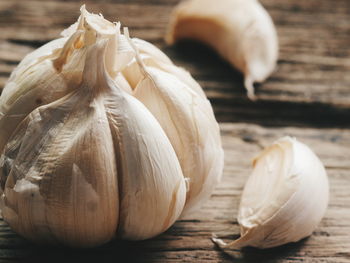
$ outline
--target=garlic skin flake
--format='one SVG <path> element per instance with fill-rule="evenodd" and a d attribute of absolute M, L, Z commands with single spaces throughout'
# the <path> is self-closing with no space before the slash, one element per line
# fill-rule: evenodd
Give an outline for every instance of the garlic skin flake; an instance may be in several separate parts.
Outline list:
<path fill-rule="evenodd" d="M 285 137 L 278 140 L 260 154 L 254 161 L 254 169 L 244 188 L 239 209 L 238 221 L 241 229 L 241 238 L 227 244 L 214 236 L 213 240 L 222 248 L 238 249 L 247 246 L 251 246 L 259 248 L 269 248 L 279 246 L 291 242 L 296 242 L 312 234 L 324 215 L 328 205 L 329 193 L 328 177 L 322 163 L 309 147 L 293 138 Z"/>
<path fill-rule="evenodd" d="M 254 0 L 220 0 L 216 1 L 208 0 L 188 0 L 179 4 L 173 12 L 169 24 L 166 40 L 169 45 L 181 39 L 192 39 L 203 42 L 215 49 L 219 54 L 236 68 L 244 74 L 247 92 L 249 99 L 255 99 L 253 83 L 264 81 L 272 72 L 275 68 L 278 56 L 278 42 L 276 30 L 270 16 L 258 1 Z"/>

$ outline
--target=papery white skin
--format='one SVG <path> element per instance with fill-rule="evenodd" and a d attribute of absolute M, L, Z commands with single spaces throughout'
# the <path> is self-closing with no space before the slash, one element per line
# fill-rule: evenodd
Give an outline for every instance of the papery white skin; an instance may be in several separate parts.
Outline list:
<path fill-rule="evenodd" d="M 241 200 L 238 219 L 241 229 L 241 238 L 227 244 L 214 236 L 213 240 L 222 248 L 238 249 L 242 247 L 249 246 L 260 248 L 269 248 L 279 246 L 291 242 L 296 242 L 312 234 L 324 215 L 328 204 L 329 190 L 328 178 L 322 163 L 309 147 L 293 138 L 284 137 L 263 151 L 254 161 L 254 169 L 244 188 Z"/>
<path fill-rule="evenodd" d="M 72 56 L 78 55 L 76 60 L 68 62 L 59 74 L 53 66 L 52 60 L 57 58 L 60 54 L 62 48 L 57 48 L 57 46 L 64 44 L 60 39 L 49 43 L 40 49 L 44 55 L 39 57 L 39 52 L 34 52 L 28 55 L 20 64 L 12 74 L 3 91 L 0 98 L 0 151 L 3 150 L 4 145 L 13 131 L 22 120 L 33 110 L 37 107 L 43 104 L 49 103 L 65 95 L 76 85 L 82 80 L 74 74 L 82 69 L 85 53 L 81 50 L 74 50 Z M 46 55 L 52 47 L 52 53 Z M 31 62 L 32 58 L 34 62 Z"/>
<path fill-rule="evenodd" d="M 175 76 L 169 73 L 154 67 L 146 66 L 139 55 L 136 45 L 132 44 L 135 48 L 137 53 L 136 58 L 138 63 L 137 65 L 144 76 L 139 82 L 134 90 L 133 95 L 146 106 L 159 122 L 172 144 L 174 148 L 183 171 L 184 176 L 189 179 L 189 189 L 187 194 L 186 203 L 183 216 L 188 215 L 208 199 L 214 189 L 220 180 L 223 168 L 223 150 L 221 145 L 220 130 L 213 113 L 212 108 L 208 100 L 204 98 Z"/>
<path fill-rule="evenodd" d="M 83 45 L 87 46 L 94 43 L 95 31 L 90 29 L 94 23 L 106 23 L 103 31 L 98 34 L 103 38 L 111 38 L 108 48 L 116 48 L 114 39 L 119 26 L 105 20 L 101 17 L 87 12 L 84 6 L 81 9 L 81 15 L 76 25 L 76 31 L 71 31 L 69 36 L 54 40 L 50 42 L 29 54 L 25 57 L 13 72 L 5 86 L 0 98 L 0 153 L 3 149 L 4 145 L 11 134 L 18 124 L 32 111 L 37 107 L 54 101 L 62 97 L 72 91 L 82 80 L 82 73 L 84 66 L 86 53 L 86 49 L 82 49 Z M 125 50 L 119 42 L 117 53 L 119 56 L 118 63 L 113 61 L 107 61 L 109 72 L 121 88 L 127 91 L 131 91 L 129 84 L 125 80 L 118 72 L 122 70 L 118 64 L 119 63 L 124 63 L 123 68 L 131 60 L 134 54 L 132 50 Z"/>
<path fill-rule="evenodd" d="M 213 48 L 225 59 L 230 62 L 233 66 L 244 74 L 245 80 L 245 86 L 247 90 L 249 98 L 255 99 L 253 83 L 263 81 L 271 74 L 275 67 L 278 56 L 278 43 L 277 34 L 272 19 L 258 1 L 254 0 L 220 0 L 216 1 L 206 0 L 188 0 L 179 4 L 175 9 L 172 15 L 166 37 L 166 40 L 170 45 L 180 39 L 193 39 L 204 42 Z"/>
<path fill-rule="evenodd" d="M 90 14 L 82 7 L 82 15 L 79 21 L 77 30 L 68 37 L 60 54 L 65 53 L 65 56 L 51 57 L 45 61 L 44 72 L 50 72 L 51 79 L 45 79 L 38 87 L 37 78 L 23 88 L 23 84 L 14 87 L 10 87 L 1 105 L 2 113 L 1 134 L 4 142 L 0 161 L 1 207 L 4 218 L 16 232 L 28 239 L 41 243 L 60 243 L 71 246 L 88 247 L 100 245 L 117 236 L 121 238 L 136 240 L 150 238 L 163 232 L 171 226 L 182 212 L 186 197 L 185 181 L 173 147 L 158 122 L 142 103 L 122 89 L 112 77 L 119 75 L 131 58 L 129 50 L 120 39 L 119 26 L 108 22 L 101 17 Z M 56 96 L 50 96 L 40 105 L 34 104 L 37 94 L 49 87 L 55 92 L 55 86 L 49 86 L 53 78 L 55 85 L 63 85 L 62 92 Z M 63 74 L 67 65 L 78 63 L 80 67 L 80 80 L 70 85 L 65 84 L 72 81 Z M 13 118 L 13 108 L 20 113 L 16 120 L 18 124 L 3 132 L 3 127 L 10 121 L 3 118 Z M 28 69 L 19 69 L 14 76 L 15 81 L 26 73 L 18 73 L 33 70 L 36 75 L 31 62 L 24 62 Z M 21 108 L 17 101 L 24 98 L 28 99 L 21 102 L 25 105 Z M 32 59 L 37 56 L 32 54 Z"/>

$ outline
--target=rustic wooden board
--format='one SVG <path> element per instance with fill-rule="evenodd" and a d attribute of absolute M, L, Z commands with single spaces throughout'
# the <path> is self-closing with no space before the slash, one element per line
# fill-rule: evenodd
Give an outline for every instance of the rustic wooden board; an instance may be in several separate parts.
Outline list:
<path fill-rule="evenodd" d="M 278 31 L 280 46 L 279 66 L 268 80 L 257 87 L 258 102 L 251 102 L 246 97 L 241 74 L 234 70 L 209 49 L 193 43 L 184 43 L 168 48 L 163 41 L 170 12 L 178 0 L 167 0 L 97 1 L 11 0 L 0 0 L 0 90 L 11 71 L 25 54 L 52 39 L 57 38 L 62 30 L 76 20 L 82 3 L 86 3 L 88 9 L 96 13 L 102 12 L 105 17 L 113 21 L 122 21 L 123 25 L 128 26 L 132 36 L 143 38 L 159 46 L 178 64 L 188 69 L 200 83 L 213 103 L 219 121 L 239 121 L 257 123 L 268 125 L 306 125 L 350 127 L 350 94 L 348 90 L 350 83 L 349 71 L 350 67 L 350 51 L 348 47 L 350 43 L 350 5 L 348 0 L 311 0 L 307 1 L 287 0 L 263 0 L 262 2 L 273 17 Z"/>
<path fill-rule="evenodd" d="M 211 234 L 228 235 L 229 239 L 238 238 L 239 230 L 236 219 L 239 201 L 242 189 L 251 169 L 251 161 L 260 150 L 276 139 L 287 135 L 294 136 L 311 147 L 318 155 L 325 165 L 329 175 L 331 188 L 330 204 L 324 219 L 311 237 L 298 243 L 286 245 L 278 248 L 265 250 L 251 249 L 245 249 L 242 254 L 234 254 L 243 262 L 350 262 L 350 207 L 349 196 L 350 182 L 349 178 L 350 130 L 328 129 L 319 130 L 312 128 L 263 128 L 257 125 L 249 124 L 221 124 L 225 153 L 225 169 L 222 181 L 213 194 L 211 198 L 200 211 L 185 220 L 178 221 L 172 228 L 162 235 L 154 239 L 141 242 L 128 242 L 114 241 L 101 248 L 89 250 L 69 250 L 61 248 L 48 248 L 36 247 L 15 235 L 4 222 L 0 220 L 0 259 L 19 260 L 26 262 L 50 262 L 55 259 L 59 262 L 69 260 L 81 262 L 97 260 L 113 261 L 124 255 L 131 258 L 126 262 L 232 262 L 231 258 L 219 250 L 210 240 Z"/>
<path fill-rule="evenodd" d="M 209 239 L 212 232 L 233 238 L 238 236 L 239 230 L 235 219 L 242 188 L 250 171 L 250 161 L 262 148 L 281 136 L 292 135 L 311 146 L 323 161 L 330 177 L 331 189 L 330 205 L 324 220 L 311 237 L 298 243 L 268 250 L 246 249 L 236 256 L 236 262 L 350 262 L 350 89 L 350 5 L 349 0 L 310 0 L 306 1 L 290 0 L 261 0 L 273 18 L 277 27 L 280 44 L 280 54 L 277 69 L 266 82 L 257 86 L 258 102 L 251 102 L 246 98 L 241 75 L 209 49 L 195 43 L 181 43 L 172 47 L 166 46 L 163 39 L 171 10 L 178 0 L 107 0 L 103 1 L 51 0 L 0 0 L 0 91 L 11 71 L 26 54 L 46 42 L 59 36 L 60 31 L 75 21 L 81 4 L 86 3 L 88 9 L 96 13 L 102 12 L 107 19 L 121 22 L 130 28 L 132 36 L 143 38 L 159 46 L 178 64 L 188 69 L 201 84 L 212 103 L 218 120 L 222 122 L 221 126 L 226 157 L 225 169 L 223 179 L 211 198 L 200 211 L 188 219 L 179 221 L 167 232 L 152 240 L 140 242 L 129 242 L 115 241 L 100 248 L 91 250 L 70 250 L 62 248 L 48 248 L 36 247 L 14 234 L 4 222 L 0 220 L 0 262 L 38 262 L 84 261 L 119 262 L 123 256 L 128 258 L 127 262 L 232 262 L 232 258 L 220 251 Z"/>

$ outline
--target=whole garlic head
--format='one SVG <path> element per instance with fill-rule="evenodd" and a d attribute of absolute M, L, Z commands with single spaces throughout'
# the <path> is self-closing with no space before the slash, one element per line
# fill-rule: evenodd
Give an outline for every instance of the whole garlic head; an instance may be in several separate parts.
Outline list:
<path fill-rule="evenodd" d="M 225 59 L 229 62 L 237 69 L 243 73 L 245 77 L 245 85 L 248 95 L 251 99 L 255 99 L 253 83 L 263 81 L 271 74 L 275 67 L 278 56 L 278 42 L 276 30 L 270 16 L 257 0 L 220 0 L 216 1 L 208 0 L 186 0 L 181 3 L 175 8 L 170 21 L 166 37 L 166 41 L 171 44 L 181 39 L 194 39 L 205 43 L 213 48 Z"/>
<path fill-rule="evenodd" d="M 244 188 L 240 205 L 238 219 L 241 229 L 241 238 L 228 244 L 217 238 L 212 238 L 221 248 L 238 248 L 249 246 L 260 248 L 270 248 L 292 242 L 296 242 L 312 234 L 324 215 L 328 204 L 329 188 L 327 174 L 321 162 L 309 147 L 293 138 L 285 137 L 278 140 L 260 154 L 254 161 L 254 169 Z"/>
<path fill-rule="evenodd" d="M 59 243 L 71 246 L 90 247 L 105 243 L 115 237 L 132 240 L 140 240 L 150 238 L 167 230 L 181 215 L 191 199 L 187 195 L 186 181 L 180 159 L 182 155 L 174 150 L 173 140 L 165 130 L 164 123 L 138 99 L 123 70 L 135 61 L 135 49 L 120 31 L 120 25 L 109 22 L 101 16 L 90 14 L 83 5 L 79 21 L 63 32 L 64 37 L 53 41 L 27 56 L 12 74 L 0 99 L 0 168 L 1 208 L 3 216 L 13 230 L 28 239 L 41 243 Z M 194 142 L 190 146 L 207 158 L 220 161 L 214 162 L 216 174 L 207 171 L 211 181 L 218 181 L 222 172 L 222 151 L 218 126 L 206 99 L 202 98 L 209 120 L 207 128 L 216 138 L 211 155 Z M 195 187 L 206 189 L 207 178 L 198 172 Z M 180 113 L 185 116 L 181 109 L 171 108 L 166 116 L 170 118 Z M 162 63 L 172 63 L 158 52 L 150 54 L 153 60 L 162 57 Z M 200 170 L 202 166 L 209 166 L 201 160 L 191 163 Z M 188 115 L 188 118 L 203 118 L 207 116 Z M 187 85 L 178 79 L 179 88 Z M 187 134 L 190 127 L 181 126 Z M 181 103 L 187 109 L 192 106 Z M 149 50 L 146 43 L 144 50 Z"/>

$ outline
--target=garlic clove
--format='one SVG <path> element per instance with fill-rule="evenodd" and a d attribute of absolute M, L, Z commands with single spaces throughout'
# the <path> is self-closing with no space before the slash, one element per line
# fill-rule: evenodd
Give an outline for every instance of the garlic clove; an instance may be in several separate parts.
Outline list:
<path fill-rule="evenodd" d="M 192 77 L 189 72 L 182 68 L 175 66 L 165 54 L 159 49 L 150 43 L 146 41 L 135 38 L 133 38 L 132 41 L 139 51 L 141 60 L 148 66 L 155 67 L 172 74 L 179 78 L 179 79 L 185 83 L 202 97 L 207 98 L 203 90 L 200 86 Z M 123 74 L 129 82 L 131 87 L 134 89 L 139 82 L 143 77 L 143 75 L 138 66 L 135 58 L 126 68 L 123 72 Z"/>
<path fill-rule="evenodd" d="M 17 76 L 23 74 L 24 71 L 28 70 L 29 67 L 34 65 L 45 59 L 49 58 L 50 55 L 59 53 L 62 48 L 67 40 L 69 38 L 60 38 L 51 41 L 35 50 L 24 57 L 23 59 L 12 72 L 7 82 L 11 82 L 15 80 Z M 10 86 L 6 85 L 2 91 L 2 95 L 7 92 L 8 92 L 12 91 L 13 87 L 14 86 L 8 85 Z"/>
<path fill-rule="evenodd" d="M 156 118 L 164 130 L 174 148 L 180 163 L 184 176 L 189 179 L 189 189 L 187 193 L 186 203 L 183 214 L 185 215 L 190 213 L 197 208 L 208 198 L 213 190 L 220 180 L 223 168 L 223 152 L 221 144 L 220 133 L 218 125 L 216 121 L 210 104 L 208 100 L 204 99 L 176 77 L 171 74 L 155 68 L 144 65 L 140 57 L 137 52 L 136 57 L 141 71 L 145 76 L 138 84 L 134 91 L 134 96 L 146 106 L 147 108 Z"/>
<path fill-rule="evenodd" d="M 2 127 L 0 131 L 0 151 L 2 151 L 5 144 L 11 134 L 20 122 L 32 111 L 38 106 L 49 103 L 64 96 L 68 93 L 81 81 L 81 77 L 77 78 L 75 73 L 83 66 L 80 60 L 72 60 L 68 61 L 62 72 L 58 74 L 51 61 L 60 55 L 53 54 L 39 58 L 37 63 L 30 66 L 24 70 L 20 68 L 15 75 L 6 85 L 4 92 L 0 98 L 0 126 Z M 78 57 L 83 57 L 85 50 L 74 50 L 72 57 L 78 53 Z M 64 56 L 68 54 L 66 52 Z"/>
<path fill-rule="evenodd" d="M 271 74 L 275 67 L 278 55 L 278 45 L 277 34 L 273 23 L 269 15 L 257 0 L 221 0 L 217 2 L 209 0 L 189 0 L 179 4 L 174 11 L 170 21 L 166 38 L 167 43 L 172 44 L 180 39 L 194 39 L 205 43 L 215 49 L 220 55 L 231 63 L 236 68 L 244 74 L 245 78 L 245 85 L 248 95 L 251 99 L 255 99 L 253 84 L 255 82 L 262 82 Z"/>
<path fill-rule="evenodd" d="M 140 101 L 115 86 L 105 98 L 105 105 L 113 137 L 118 163 L 118 180 L 120 184 L 120 221 L 117 236 L 124 239 L 139 240 L 150 238 L 163 232 L 170 227 L 181 214 L 185 202 L 186 194 L 185 181 L 176 155 L 172 146 L 158 122 Z"/>
<path fill-rule="evenodd" d="M 117 236 L 124 239 L 139 240 L 150 238 L 162 233 L 174 223 L 182 212 L 186 196 L 186 190 L 185 183 L 180 166 L 176 157 L 174 150 L 164 132 L 157 121 L 141 103 L 128 94 L 119 94 L 116 89 L 105 99 L 105 104 L 117 154 L 118 166 L 118 180 L 121 184 L 120 193 L 120 221 Z"/>
<path fill-rule="evenodd" d="M 228 244 L 217 238 L 212 239 L 222 248 L 239 248 L 247 246 L 262 248 L 270 248 L 292 242 L 296 242 L 312 234 L 324 215 L 328 204 L 329 188 L 327 174 L 321 162 L 309 147 L 290 137 L 284 137 L 263 151 L 254 161 L 254 169 L 244 188 L 241 200 L 238 219 L 241 229 L 241 238 Z"/>
<path fill-rule="evenodd" d="M 88 247 L 100 245 L 112 239 L 117 228 L 119 204 L 118 185 L 116 180 L 117 172 L 112 136 L 104 106 L 101 97 L 91 98 L 91 92 L 87 92 L 88 88 L 100 89 L 97 82 L 85 82 L 77 90 L 50 104 L 39 107 L 28 116 L 15 131 L 0 159 L 2 184 L 7 179 L 3 190 L 1 210 L 5 219 L 10 225 L 12 229 L 28 239 L 38 242 L 49 242 L 62 243 L 73 246 Z M 12 169 L 3 169 L 10 166 Z"/>

